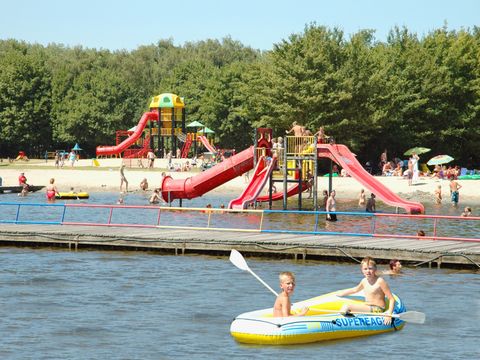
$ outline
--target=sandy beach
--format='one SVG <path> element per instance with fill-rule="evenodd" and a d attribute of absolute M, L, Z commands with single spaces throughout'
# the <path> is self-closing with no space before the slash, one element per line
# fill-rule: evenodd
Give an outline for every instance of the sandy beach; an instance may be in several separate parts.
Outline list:
<path fill-rule="evenodd" d="M 18 185 L 18 177 L 21 172 L 25 172 L 28 184 L 41 185 L 47 185 L 50 178 L 54 178 L 59 191 L 69 191 L 72 186 L 77 192 L 84 191 L 92 192 L 105 191 L 115 192 L 119 191 L 120 179 L 119 169 L 122 159 L 101 159 L 99 167 L 92 168 L 92 160 L 81 160 L 72 167 L 66 164 L 63 168 L 57 169 L 52 161 L 47 162 L 39 160 L 23 164 L 19 163 L 8 166 L 0 166 L 0 176 L 3 181 L 3 186 L 11 186 Z M 409 186 L 407 180 L 402 178 L 378 176 L 377 179 L 387 187 L 406 199 L 423 202 L 433 202 L 433 192 L 437 186 L 441 185 L 444 202 L 449 202 L 449 181 L 426 178 L 420 178 L 417 184 Z M 197 175 L 201 170 L 189 172 L 172 172 L 165 169 L 166 163 L 157 158 L 154 169 L 137 168 L 129 167 L 125 168 L 125 175 L 129 182 L 129 191 L 139 191 L 139 185 L 143 178 L 147 178 L 150 190 L 160 185 L 161 174 L 163 170 L 175 179 L 186 178 Z M 333 187 L 337 192 L 337 199 L 356 199 L 362 185 L 352 177 L 333 177 Z M 480 202 L 479 182 L 474 180 L 459 180 L 461 201 L 468 199 L 468 202 Z M 217 192 L 233 192 L 239 195 L 246 185 L 244 176 L 240 176 L 213 190 Z M 318 190 L 320 194 L 323 189 L 328 189 L 328 177 L 318 177 Z M 87 166 L 89 169 L 80 169 Z"/>

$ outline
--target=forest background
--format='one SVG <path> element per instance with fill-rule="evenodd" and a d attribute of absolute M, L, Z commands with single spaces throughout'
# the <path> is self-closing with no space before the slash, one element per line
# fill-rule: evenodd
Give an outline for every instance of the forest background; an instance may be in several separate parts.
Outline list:
<path fill-rule="evenodd" d="M 253 130 L 258 127 L 272 127 L 276 136 L 283 135 L 295 120 L 315 132 L 321 126 L 340 143 L 347 145 L 356 153 L 361 161 L 378 161 L 380 152 L 387 148 L 389 158 L 400 157 L 406 149 L 415 146 L 430 147 L 432 155 L 445 154 L 453 156 L 457 164 L 471 168 L 480 166 L 480 27 L 449 32 L 446 27 L 434 30 L 421 38 L 406 28 L 393 28 L 384 42 L 376 41 L 373 30 L 362 30 L 346 38 L 342 30 L 310 24 L 300 34 L 295 34 L 275 45 L 271 51 L 261 52 L 229 38 L 188 43 L 175 47 L 172 40 L 161 40 L 156 44 L 141 46 L 131 51 L 115 51 L 64 46 L 60 44 L 45 46 L 13 40 L 0 40 L 0 157 L 15 156 L 21 149 L 31 156 L 42 157 L 46 150 L 70 149 L 76 142 L 80 143 L 87 156 L 94 156 L 96 145 L 114 145 L 116 130 L 132 128 L 147 109 L 152 96 L 169 91 L 185 98 L 188 122 L 198 120 L 216 132 L 216 146 L 241 150 L 252 144 Z"/>

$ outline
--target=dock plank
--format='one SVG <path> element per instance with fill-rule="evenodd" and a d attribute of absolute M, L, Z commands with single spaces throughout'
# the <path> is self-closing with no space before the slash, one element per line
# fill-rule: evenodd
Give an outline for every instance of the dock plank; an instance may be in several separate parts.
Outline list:
<path fill-rule="evenodd" d="M 472 261 L 480 264 L 480 243 L 472 243 L 457 241 L 450 241 L 386 238 L 359 237 L 342 235 L 302 235 L 290 233 L 268 233 L 168 228 L 143 228 L 103 227 L 75 225 L 40 225 L 24 224 L 20 225 L 6 224 L 0 230 L 0 243 L 17 244 L 34 244 L 47 246 L 62 245 L 77 249 L 85 246 L 103 248 L 107 246 L 114 249 L 133 249 L 158 250 L 179 252 L 228 252 L 233 248 L 246 252 L 265 255 L 282 254 L 303 258 L 308 257 L 320 258 L 357 259 L 369 255 L 379 259 L 387 260 L 395 257 L 401 260 L 418 263 L 439 257 L 436 261 L 448 266 L 472 267 Z"/>

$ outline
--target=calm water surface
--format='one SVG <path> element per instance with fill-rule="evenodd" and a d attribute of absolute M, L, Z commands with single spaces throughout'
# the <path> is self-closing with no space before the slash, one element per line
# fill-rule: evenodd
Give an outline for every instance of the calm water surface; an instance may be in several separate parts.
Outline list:
<path fill-rule="evenodd" d="M 478 272 L 426 269 L 407 269 L 405 275 L 388 279 L 392 289 L 405 301 L 408 309 L 425 312 L 428 318 L 425 325 L 408 324 L 401 332 L 357 339 L 282 347 L 244 345 L 236 343 L 229 334 L 229 327 L 234 316 L 246 311 L 273 306 L 272 294 L 251 276 L 237 269 L 225 258 L 194 256 L 164 256 L 138 252 L 64 251 L 56 250 L 1 247 L 0 251 L 1 267 L 0 301 L 2 316 L 0 323 L 0 359 L 226 359 L 284 359 L 381 357 L 400 359 L 425 358 L 448 359 L 479 359 L 480 277 Z M 297 273 L 297 287 L 294 300 L 300 300 L 354 285 L 362 278 L 358 265 L 317 262 L 296 263 L 289 261 L 248 259 L 250 267 L 272 286 L 277 287 L 277 273 L 286 269 Z M 184 202 L 184 206 L 203 207 L 207 203 L 217 206 L 228 203 L 231 196 L 208 194 L 201 198 Z M 92 194 L 91 199 L 82 202 L 92 204 L 115 204 L 117 193 Z M 43 192 L 23 198 L 7 194 L 1 196 L 0 201 L 45 202 Z M 458 215 L 461 210 L 453 208 L 447 203 L 439 207 L 426 203 L 428 213 Z M 149 195 L 131 192 L 126 199 L 128 205 L 147 205 Z M 358 211 L 354 202 L 340 202 L 339 211 Z M 392 210 L 381 206 L 381 210 Z"/>
<path fill-rule="evenodd" d="M 480 276 L 473 272 L 430 269 L 407 269 L 404 276 L 388 278 L 391 287 L 405 302 L 408 309 L 426 312 L 427 322 L 423 325 L 408 324 L 401 332 L 349 340 L 280 347 L 243 345 L 235 342 L 229 334 L 229 326 L 234 316 L 246 311 L 272 306 L 274 300 L 270 292 L 250 275 L 235 268 L 226 257 L 182 256 L 163 256 L 137 252 L 68 251 L 2 247 L 0 251 L 2 261 L 0 295 L 2 318 L 0 322 L 0 359 L 212 359 L 262 359 L 357 358 L 361 356 L 401 359 L 424 358 L 449 359 L 473 359 L 479 357 L 478 334 Z M 248 259 L 249 266 L 269 284 L 276 287 L 278 271 L 291 270 L 297 274 L 297 287 L 294 301 L 354 285 L 362 278 L 358 265 L 313 262 L 295 263 L 291 261 Z"/>

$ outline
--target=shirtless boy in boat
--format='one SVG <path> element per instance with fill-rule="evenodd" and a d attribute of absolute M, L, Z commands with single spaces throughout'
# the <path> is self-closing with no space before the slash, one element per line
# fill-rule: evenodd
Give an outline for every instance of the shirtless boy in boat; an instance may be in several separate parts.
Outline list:
<path fill-rule="evenodd" d="M 362 312 L 383 313 L 389 315 L 393 313 L 395 302 L 394 298 L 386 281 L 382 278 L 377 276 L 377 269 L 375 261 L 371 257 L 367 257 L 362 260 L 361 265 L 362 272 L 365 277 L 356 287 L 340 291 L 336 295 L 340 297 L 356 293 L 363 289 L 365 297 L 365 304 L 346 304 L 342 307 L 341 312 L 346 314 L 350 312 Z M 385 316 L 384 321 L 386 325 L 390 324 L 393 319 L 389 316 Z M 385 297 L 389 298 L 389 307 L 387 311 L 385 311 L 386 304 Z"/>
<path fill-rule="evenodd" d="M 292 314 L 291 311 L 291 302 L 290 297 L 293 293 L 295 286 L 295 277 L 293 273 L 289 272 L 281 272 L 279 275 L 280 285 L 282 292 L 278 295 L 273 308 L 273 317 L 286 317 L 295 315 L 296 316 L 301 316 L 305 315 L 308 311 L 307 307 L 301 309 L 300 313 Z"/>

